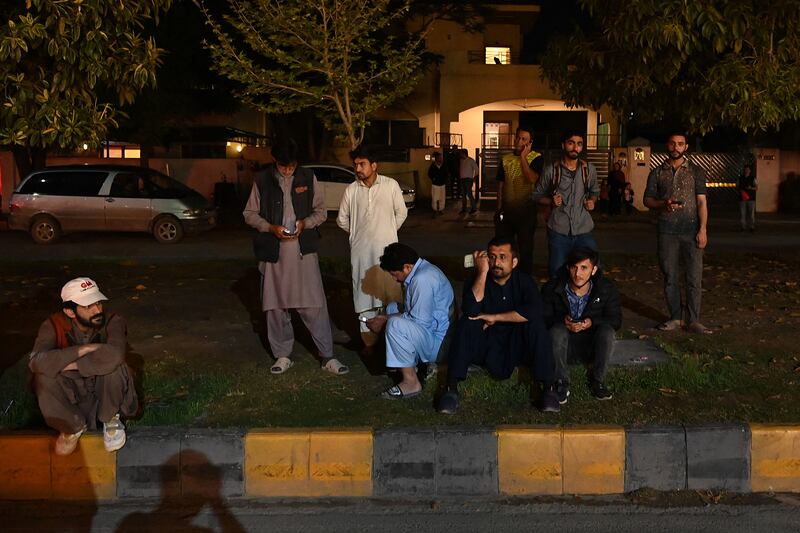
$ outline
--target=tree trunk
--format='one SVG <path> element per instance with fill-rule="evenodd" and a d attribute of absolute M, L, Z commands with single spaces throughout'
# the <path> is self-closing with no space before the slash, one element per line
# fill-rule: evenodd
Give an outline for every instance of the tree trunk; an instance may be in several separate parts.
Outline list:
<path fill-rule="evenodd" d="M 38 170 L 46 166 L 47 148 L 13 145 L 11 149 L 20 178 L 23 179 L 34 170 Z"/>

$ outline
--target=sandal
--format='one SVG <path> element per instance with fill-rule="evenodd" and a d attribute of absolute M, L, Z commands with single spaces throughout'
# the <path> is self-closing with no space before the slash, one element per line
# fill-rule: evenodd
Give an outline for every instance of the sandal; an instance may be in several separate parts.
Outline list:
<path fill-rule="evenodd" d="M 421 390 L 414 392 L 404 393 L 400 387 L 396 385 L 390 387 L 381 393 L 381 398 L 389 400 L 394 400 L 409 399 L 417 396 L 421 394 Z"/>
<path fill-rule="evenodd" d="M 270 369 L 271 374 L 282 374 L 286 372 L 290 368 L 293 366 L 293 362 L 290 358 L 286 357 L 278 357 L 274 365 Z"/>
<path fill-rule="evenodd" d="M 343 364 L 335 358 L 330 358 L 322 367 L 322 369 L 333 374 L 338 375 L 343 375 L 349 373 L 350 370 L 348 366 Z"/>
<path fill-rule="evenodd" d="M 673 319 L 660 324 L 657 327 L 658 330 L 665 331 L 673 331 L 681 328 L 684 324 L 682 320 Z"/>
<path fill-rule="evenodd" d="M 707 328 L 702 324 L 698 322 L 694 322 L 687 326 L 687 330 L 692 333 L 709 335 L 713 333 L 712 330 Z"/>

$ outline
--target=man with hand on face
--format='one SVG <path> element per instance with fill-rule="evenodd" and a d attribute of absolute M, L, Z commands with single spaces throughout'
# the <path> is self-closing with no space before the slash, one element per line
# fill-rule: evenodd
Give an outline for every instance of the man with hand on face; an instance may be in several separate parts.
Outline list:
<path fill-rule="evenodd" d="M 327 219 L 323 192 L 312 171 L 298 165 L 298 147 L 292 139 L 278 141 L 271 151 L 276 162 L 256 178 L 243 214 L 246 223 L 260 232 L 253 243 L 262 278 L 261 290 L 262 310 L 266 313 L 267 335 L 271 350 L 276 360 L 270 371 L 274 374 L 282 374 L 294 365 L 291 356 L 294 343 L 294 336 L 289 309 L 295 309 L 308 329 L 317 347 L 322 369 L 336 375 L 349 373 L 349 368 L 333 357 L 332 329 L 320 272 L 317 252 L 321 236 L 317 227 Z"/>
<path fill-rule="evenodd" d="M 132 416 L 137 412 L 138 404 L 134 383 L 125 361 L 127 346 L 127 329 L 125 320 L 119 315 L 105 314 L 103 302 L 107 300 L 93 280 L 84 277 L 71 280 L 61 289 L 62 309 L 52 314 L 40 327 L 29 360 L 29 368 L 33 372 L 35 392 L 46 423 L 61 432 L 54 446 L 56 455 L 69 455 L 74 451 L 82 434 L 88 429 L 96 429 L 98 418 L 103 424 L 103 438 L 105 450 L 112 452 L 121 449 L 126 441 L 125 428 L 119 416 Z"/>
<path fill-rule="evenodd" d="M 685 133 L 674 133 L 668 137 L 666 145 L 669 157 L 662 165 L 652 170 L 649 174 L 643 202 L 646 207 L 659 211 L 658 222 L 658 253 L 660 265 L 664 278 L 664 292 L 670 319 L 658 326 L 661 331 L 672 331 L 685 325 L 690 332 L 710 335 L 711 331 L 700 322 L 703 262 L 703 252 L 707 244 L 707 225 L 708 213 L 706 197 L 706 179 L 704 169 L 686 159 L 685 154 L 688 149 L 688 139 Z M 681 304 L 680 275 L 680 264 L 683 263 L 686 271 L 686 321 L 683 316 Z"/>
<path fill-rule="evenodd" d="M 540 408 L 544 412 L 559 412 L 559 407 L 553 384 L 554 366 L 550 339 L 543 322 L 541 297 L 533 277 L 519 272 L 517 250 L 509 238 L 496 237 L 488 243 L 487 251 L 477 251 L 473 254 L 476 271 L 472 282 L 465 283 L 462 300 L 462 317 L 458 322 L 448 356 L 447 389 L 439 401 L 437 411 L 446 414 L 455 414 L 459 405 L 458 382 L 466 379 L 469 365 L 474 364 L 485 366 L 489 373 L 497 379 L 508 379 L 517 366 L 526 365 L 531 369 L 532 388 L 537 381 L 544 386 Z"/>
<path fill-rule="evenodd" d="M 539 204 L 551 208 L 548 220 L 549 276 L 554 279 L 572 248 L 579 246 L 597 249 L 597 245 L 592 233 L 594 224 L 590 213 L 594 208 L 600 192 L 594 165 L 580 158 L 584 145 L 583 133 L 569 131 L 562 136 L 562 159 L 544 168 L 542 178 L 538 181 L 533 195 Z"/>
<path fill-rule="evenodd" d="M 386 246 L 398 240 L 397 232 L 407 217 L 407 211 L 400 186 L 394 179 L 378 174 L 377 160 L 366 147 L 361 146 L 350 152 L 357 179 L 346 188 L 339 207 L 337 225 L 349 234 L 351 257 L 353 297 L 354 310 L 359 316 L 363 345 L 362 356 L 369 357 L 377 340 L 376 335 L 367 328 L 365 321 L 376 316 L 388 302 L 402 300 L 400 287 L 390 276 L 379 267 L 379 259 Z"/>
<path fill-rule="evenodd" d="M 378 334 L 385 330 L 386 346 L 386 367 L 400 369 L 402 376 L 400 383 L 388 388 L 381 394 L 382 398 L 391 400 L 412 398 L 420 394 L 422 385 L 417 376 L 417 367 L 419 363 L 435 364 L 442 343 L 449 327 L 453 292 L 449 281 L 439 268 L 418 256 L 417 252 L 408 246 L 400 243 L 394 243 L 385 247 L 383 254 L 380 258 L 380 267 L 404 288 L 405 296 L 402 307 L 395 302 L 387 306 L 387 314 L 371 318 L 366 323 L 370 330 Z"/>
<path fill-rule="evenodd" d="M 557 278 L 550 281 L 543 287 L 544 319 L 552 340 L 553 354 L 556 365 L 556 389 L 560 405 L 566 403 L 570 393 L 569 388 L 570 384 L 568 362 L 570 354 L 592 362 L 590 388 L 594 397 L 599 400 L 610 400 L 612 396 L 605 384 L 608 364 L 614 348 L 616 330 L 621 327 L 622 315 L 618 291 L 612 281 L 603 276 L 598 266 L 598 253 L 591 248 L 577 247 L 570 252 L 565 267 Z"/>
<path fill-rule="evenodd" d="M 516 132 L 514 154 L 507 154 L 503 157 L 497 174 L 498 188 L 497 210 L 495 214 L 495 224 L 496 236 L 503 236 L 516 241 L 520 256 L 519 270 L 529 275 L 533 273 L 533 256 L 534 238 L 537 222 L 537 210 L 533 195 L 534 188 L 543 170 L 543 157 L 539 153 L 532 150 L 532 131 L 519 127 Z"/>

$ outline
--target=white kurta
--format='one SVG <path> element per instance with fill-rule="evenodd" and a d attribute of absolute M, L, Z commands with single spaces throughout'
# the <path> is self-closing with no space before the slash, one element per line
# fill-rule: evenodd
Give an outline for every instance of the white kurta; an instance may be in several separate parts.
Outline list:
<path fill-rule="evenodd" d="M 381 307 L 385 304 L 373 291 L 366 287 L 369 293 L 364 292 L 365 275 L 369 269 L 379 269 L 379 259 L 387 245 L 398 241 L 397 230 L 401 227 L 407 216 L 407 211 L 400 186 L 394 179 L 379 174 L 371 187 L 366 187 L 359 179 L 347 186 L 340 205 L 337 220 L 339 227 L 348 232 L 351 254 L 354 311 L 360 313 Z"/>

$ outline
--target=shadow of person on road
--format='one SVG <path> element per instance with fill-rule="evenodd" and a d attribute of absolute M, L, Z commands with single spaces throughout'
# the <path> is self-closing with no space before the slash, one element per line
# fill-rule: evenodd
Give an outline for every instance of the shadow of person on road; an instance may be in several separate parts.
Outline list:
<path fill-rule="evenodd" d="M 229 510 L 221 495 L 222 473 L 219 467 L 212 464 L 204 454 L 194 450 L 184 450 L 172 456 L 162 464 L 160 478 L 163 482 L 175 478 L 175 464 L 181 465 L 190 464 L 195 475 L 202 477 L 204 482 L 201 487 L 194 486 L 191 495 L 184 495 L 164 484 L 162 488 L 162 499 L 154 510 L 148 513 L 140 512 L 127 515 L 116 529 L 116 533 L 169 532 L 202 532 L 219 531 L 225 533 L 243 533 L 245 530 Z"/>

